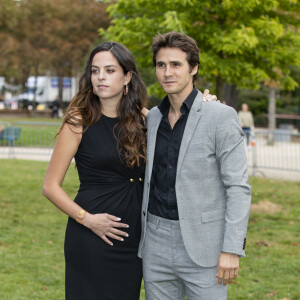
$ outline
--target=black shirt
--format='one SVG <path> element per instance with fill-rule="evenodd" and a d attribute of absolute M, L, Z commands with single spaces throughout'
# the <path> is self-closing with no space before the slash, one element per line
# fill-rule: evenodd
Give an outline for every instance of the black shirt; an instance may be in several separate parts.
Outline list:
<path fill-rule="evenodd" d="M 194 86 L 194 89 L 183 103 L 180 109 L 182 115 L 179 117 L 172 130 L 168 117 L 170 106 L 168 96 L 165 97 L 158 107 L 163 116 L 158 129 L 156 143 L 150 188 L 149 205 L 149 212 L 154 215 L 164 218 L 175 220 L 179 220 L 175 187 L 178 157 L 184 131 L 191 107 L 198 92 Z"/>

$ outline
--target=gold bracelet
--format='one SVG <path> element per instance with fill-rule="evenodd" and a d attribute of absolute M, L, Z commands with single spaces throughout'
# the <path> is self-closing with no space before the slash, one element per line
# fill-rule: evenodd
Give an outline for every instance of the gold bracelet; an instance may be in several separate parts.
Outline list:
<path fill-rule="evenodd" d="M 78 212 L 77 213 L 77 217 L 79 217 L 75 219 L 78 223 L 83 224 L 82 219 L 84 218 L 86 211 L 83 209 Z"/>

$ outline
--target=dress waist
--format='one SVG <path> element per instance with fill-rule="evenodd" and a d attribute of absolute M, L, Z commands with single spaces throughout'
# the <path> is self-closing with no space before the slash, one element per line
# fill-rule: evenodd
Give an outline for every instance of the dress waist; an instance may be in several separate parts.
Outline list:
<path fill-rule="evenodd" d="M 121 177 L 113 177 L 115 178 L 110 177 L 106 177 L 94 179 L 88 179 L 80 180 L 80 186 L 79 190 L 83 190 L 87 188 L 91 188 L 95 189 L 99 188 L 100 189 L 112 187 L 114 187 L 117 185 L 135 185 L 137 184 L 142 185 L 143 183 L 143 178 L 141 177 L 133 177 L 129 178 L 123 177 L 119 176 Z"/>

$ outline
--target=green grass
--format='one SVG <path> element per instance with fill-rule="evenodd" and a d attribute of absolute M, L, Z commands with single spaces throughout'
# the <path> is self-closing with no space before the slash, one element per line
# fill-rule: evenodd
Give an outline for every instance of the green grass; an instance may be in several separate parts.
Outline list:
<path fill-rule="evenodd" d="M 42 196 L 42 183 L 48 163 L 16 160 L 0 160 L 0 300 L 44 299 L 64 299 L 64 262 L 63 247 L 65 228 L 67 217 L 56 209 L 51 203 Z M 229 287 L 228 300 L 263 299 L 300 299 L 300 237 L 299 233 L 300 209 L 300 184 L 296 183 L 252 178 L 251 183 L 253 190 L 253 203 L 266 200 L 282 205 L 283 210 L 275 214 L 269 213 L 252 213 L 250 219 L 247 240 L 247 257 L 241 260 L 240 275 L 236 282 Z M 69 170 L 64 183 L 64 188 L 71 197 L 75 196 L 78 186 L 76 171 L 73 164 Z M 143 288 L 141 294 L 141 300 L 145 300 Z"/>

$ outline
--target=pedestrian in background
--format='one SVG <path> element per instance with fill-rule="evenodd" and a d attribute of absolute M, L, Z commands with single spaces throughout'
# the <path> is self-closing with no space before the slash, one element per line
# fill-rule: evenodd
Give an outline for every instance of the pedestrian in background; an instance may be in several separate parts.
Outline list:
<path fill-rule="evenodd" d="M 254 129 L 254 121 L 252 112 L 250 111 L 248 105 L 245 103 L 243 103 L 241 107 L 241 109 L 238 113 L 238 115 L 242 129 L 246 137 L 247 148 L 248 146 L 249 148 L 250 142 L 251 130 L 253 133 Z"/>
<path fill-rule="evenodd" d="M 59 111 L 60 105 L 58 100 L 56 98 L 52 103 L 52 109 L 51 118 L 55 118 L 53 117 L 59 118 Z"/>

